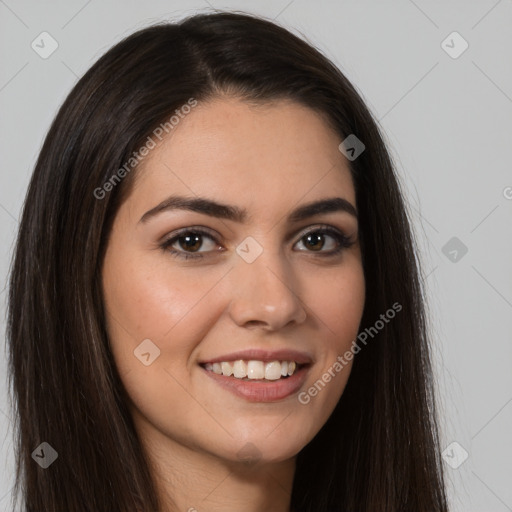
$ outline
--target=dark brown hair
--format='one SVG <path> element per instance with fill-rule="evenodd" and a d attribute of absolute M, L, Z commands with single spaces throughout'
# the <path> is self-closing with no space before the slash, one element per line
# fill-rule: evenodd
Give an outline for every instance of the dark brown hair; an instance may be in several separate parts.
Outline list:
<path fill-rule="evenodd" d="M 192 16 L 178 23 L 164 23 L 138 31 L 113 47 L 79 80 L 60 109 L 48 133 L 38 159 L 25 200 L 10 280 L 8 312 L 9 371 L 16 422 L 16 495 L 21 492 L 27 511 L 106 512 L 158 511 L 159 505 L 145 456 L 127 408 L 127 399 L 108 344 L 100 283 L 103 257 L 112 221 L 133 180 L 136 169 L 99 200 L 93 191 L 104 185 L 142 145 L 155 128 L 192 97 L 201 103 L 224 93 L 256 103 L 282 99 L 293 100 L 322 114 L 342 139 L 354 133 L 367 148 L 350 166 L 355 186 L 366 287 L 366 300 L 361 327 L 369 327 L 396 301 L 404 307 L 355 357 L 349 382 L 331 417 L 312 441 L 298 455 L 291 504 L 296 512 L 445 512 L 447 508 L 441 463 L 424 297 L 416 246 L 395 171 L 379 129 L 359 94 L 340 71 L 316 49 L 278 25 L 257 17 L 235 13 L 217 13 Z M 58 459 L 46 471 L 33 461 L 30 454 L 44 440 L 58 452 Z"/>

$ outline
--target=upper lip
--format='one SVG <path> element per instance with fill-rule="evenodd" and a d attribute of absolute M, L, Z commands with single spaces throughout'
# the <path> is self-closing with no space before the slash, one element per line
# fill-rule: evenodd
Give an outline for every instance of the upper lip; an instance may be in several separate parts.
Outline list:
<path fill-rule="evenodd" d="M 312 362 L 312 357 L 306 353 L 288 349 L 273 350 L 253 349 L 246 349 L 248 350 L 238 351 L 198 362 L 201 364 L 242 360 L 254 360 L 266 362 L 275 361 L 293 361 L 299 364 L 308 364 Z"/>

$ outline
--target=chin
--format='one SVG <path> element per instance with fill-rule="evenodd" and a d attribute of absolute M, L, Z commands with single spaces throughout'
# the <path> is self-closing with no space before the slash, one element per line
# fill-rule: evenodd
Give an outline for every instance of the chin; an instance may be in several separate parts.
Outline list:
<path fill-rule="evenodd" d="M 251 436 L 238 436 L 234 439 L 230 439 L 228 446 L 220 447 L 217 455 L 232 462 L 243 462 L 248 464 L 265 463 L 276 463 L 285 461 L 291 459 L 297 455 L 307 443 L 299 434 L 296 439 L 288 433 L 284 433 L 280 435 L 272 435 L 268 430 L 259 434 L 255 434 Z"/>

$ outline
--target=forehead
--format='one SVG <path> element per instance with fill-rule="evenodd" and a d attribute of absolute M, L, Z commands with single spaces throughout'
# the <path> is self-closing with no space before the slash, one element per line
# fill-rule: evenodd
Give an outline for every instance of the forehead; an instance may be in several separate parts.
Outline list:
<path fill-rule="evenodd" d="M 355 194 L 347 161 L 338 149 L 341 138 L 318 113 L 297 103 L 282 100 L 256 105 L 232 98 L 225 98 L 199 104 L 188 114 L 182 117 L 170 134 L 147 156 L 138 169 L 133 199 L 147 203 L 149 199 L 158 201 L 173 193 L 211 197 L 271 215 L 298 203 L 334 195 L 341 196 L 355 205 Z"/>

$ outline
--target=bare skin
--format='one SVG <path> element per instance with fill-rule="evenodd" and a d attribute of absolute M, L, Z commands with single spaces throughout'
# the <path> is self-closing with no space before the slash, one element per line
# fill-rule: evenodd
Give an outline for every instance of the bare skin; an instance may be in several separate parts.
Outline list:
<path fill-rule="evenodd" d="M 296 456 L 326 422 L 345 388 L 352 364 L 346 366 L 305 405 L 297 397 L 319 380 L 356 338 L 364 306 L 364 280 L 356 217 L 343 210 L 317 214 L 295 222 L 288 219 L 289 214 L 302 205 L 328 198 L 343 198 L 356 208 L 355 193 L 347 161 L 338 149 L 341 139 L 316 112 L 292 102 L 280 101 L 255 107 L 235 98 L 223 97 L 198 106 L 147 156 L 137 171 L 136 185 L 115 218 L 103 268 L 103 288 L 111 347 L 127 393 L 136 428 L 147 451 L 164 512 L 179 511 L 238 512 L 289 511 Z M 257 402 L 240 397 L 218 384 L 199 363 L 245 349 L 294 349 L 311 357 L 306 378 L 299 390 L 280 400 Z M 141 220 L 144 214 L 172 195 L 208 199 L 247 210 L 247 218 L 240 222 L 183 209 L 165 210 Z M 161 353 L 146 367 L 133 352 L 147 338 Z M 191 237 L 200 226 L 208 232 L 189 245 L 182 238 L 162 249 L 163 242 L 185 227 Z M 334 255 L 339 240 L 318 230 L 325 225 L 345 235 L 353 244 Z M 250 264 L 236 249 L 240 246 L 253 255 L 257 247 L 263 250 Z M 173 251 L 202 256 L 186 259 L 171 255 Z"/>

